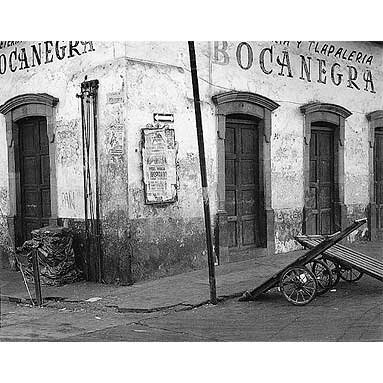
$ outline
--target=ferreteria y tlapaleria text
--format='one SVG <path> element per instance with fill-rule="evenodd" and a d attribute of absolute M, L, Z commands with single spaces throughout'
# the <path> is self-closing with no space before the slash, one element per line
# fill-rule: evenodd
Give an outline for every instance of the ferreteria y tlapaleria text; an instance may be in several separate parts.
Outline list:
<path fill-rule="evenodd" d="M 262 48 L 247 42 L 239 42 L 234 48 L 230 47 L 227 41 L 214 42 L 213 49 L 213 64 L 228 65 L 232 60 L 243 70 L 260 69 L 261 73 L 268 75 L 275 74 L 289 78 L 297 77 L 306 82 L 316 82 L 322 84 L 331 84 L 335 86 L 343 85 L 351 89 L 360 90 L 376 93 L 371 66 L 373 62 L 373 55 L 359 51 L 330 44 L 314 42 L 276 42 L 272 45 Z M 291 53 L 290 48 L 305 51 L 310 53 L 301 54 Z"/>

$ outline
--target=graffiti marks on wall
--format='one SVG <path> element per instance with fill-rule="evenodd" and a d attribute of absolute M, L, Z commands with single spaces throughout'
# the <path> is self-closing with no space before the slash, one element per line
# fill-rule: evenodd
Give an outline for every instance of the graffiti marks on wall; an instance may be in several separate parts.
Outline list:
<path fill-rule="evenodd" d="M 296 208 L 289 209 L 285 209 L 275 210 L 275 237 L 276 253 L 281 253 L 298 249 L 299 247 L 298 243 L 294 239 L 294 237 L 302 233 L 302 229 L 303 213 L 302 209 Z"/>
<path fill-rule="evenodd" d="M 61 198 L 62 206 L 68 209 L 76 210 L 75 193 L 74 191 L 66 191 L 61 193 Z"/>
<path fill-rule="evenodd" d="M 174 129 L 170 129 L 168 125 L 160 124 L 150 125 L 142 131 L 143 139 L 142 151 L 143 163 L 143 176 L 145 188 L 145 203 L 148 204 L 175 202 L 177 198 L 177 175 L 176 168 L 177 145 L 175 141 L 175 134 Z"/>
<path fill-rule="evenodd" d="M 58 121 L 56 125 L 57 126 L 56 135 L 56 145 L 57 159 L 58 163 L 64 166 L 70 167 L 74 165 L 79 163 L 81 155 L 81 143 L 79 121 L 77 120 L 72 120 L 68 121 Z"/>

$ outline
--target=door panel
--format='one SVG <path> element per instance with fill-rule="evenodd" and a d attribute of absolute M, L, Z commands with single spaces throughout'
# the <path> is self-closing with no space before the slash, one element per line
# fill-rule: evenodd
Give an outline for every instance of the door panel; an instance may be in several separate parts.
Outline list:
<path fill-rule="evenodd" d="M 235 216 L 237 215 L 236 204 L 236 194 L 235 190 L 227 190 L 226 193 L 226 202 L 225 207 L 226 205 L 226 211 L 229 216 Z"/>
<path fill-rule="evenodd" d="M 50 183 L 50 172 L 49 143 L 47 133 L 46 119 L 41 117 L 25 118 L 18 122 L 19 129 L 20 155 L 20 181 L 21 205 L 20 209 L 22 230 L 22 241 L 30 239 L 32 230 L 48 225 L 51 212 Z"/>
<path fill-rule="evenodd" d="M 237 247 L 237 224 L 238 223 L 229 221 L 228 224 L 228 246 L 229 248 L 233 248 Z"/>
<path fill-rule="evenodd" d="M 334 208 L 334 136 L 333 131 L 329 128 L 316 128 L 311 131 L 310 150 L 309 189 L 309 194 L 308 203 L 306 207 L 309 211 L 306 226 L 306 234 L 331 234 L 334 230 L 335 213 Z"/>
<path fill-rule="evenodd" d="M 255 133 L 253 128 L 246 128 L 242 127 L 240 131 L 241 133 L 241 150 L 242 154 L 250 154 L 252 157 L 254 154 L 254 152 L 257 152 L 257 148 L 255 146 L 257 143 L 255 139 L 254 141 L 254 137 Z"/>
<path fill-rule="evenodd" d="M 233 159 L 226 159 L 225 166 L 225 170 L 226 184 L 229 185 L 234 185 L 236 184 L 235 165 L 236 167 L 235 160 Z"/>
<path fill-rule="evenodd" d="M 24 208 L 23 213 L 24 217 L 31 217 L 35 218 L 39 216 L 38 207 L 38 194 L 36 189 L 34 189 L 28 190 L 24 189 L 24 202 L 23 206 Z"/>
<path fill-rule="evenodd" d="M 321 233 L 324 233 L 329 234 L 329 228 L 331 228 L 332 222 L 331 212 L 329 211 L 324 211 L 322 210 L 320 214 L 320 229 Z"/>
<path fill-rule="evenodd" d="M 40 171 L 41 177 L 41 184 L 44 185 L 49 185 L 50 179 L 50 163 L 49 154 L 47 155 L 43 155 L 39 158 L 41 158 L 41 173 Z"/>
<path fill-rule="evenodd" d="M 235 154 L 236 152 L 236 141 L 235 128 L 234 128 L 227 126 L 226 125 L 225 144 L 225 153 L 228 154 Z"/>
<path fill-rule="evenodd" d="M 257 164 L 255 160 L 250 160 L 244 159 L 246 160 L 242 160 L 240 168 L 241 174 L 240 173 L 241 181 L 242 185 L 255 185 L 256 181 L 256 177 L 258 176 L 257 172 L 258 173 L 256 168 Z"/>
<path fill-rule="evenodd" d="M 246 216 L 247 215 L 252 215 L 254 212 L 256 208 L 256 196 L 254 192 L 255 191 L 251 189 L 249 190 L 243 190 L 242 195 L 242 215 Z"/>
<path fill-rule="evenodd" d="M 376 222 L 378 235 L 381 236 L 383 235 L 383 128 L 379 128 L 375 130 L 374 162 L 374 176 L 375 192 L 376 214 Z"/>
<path fill-rule="evenodd" d="M 34 157 L 24 156 L 23 166 L 22 170 L 23 170 L 24 177 L 23 182 L 24 186 L 29 185 L 36 185 L 38 181 L 38 174 L 37 170 L 36 158 Z"/>
<path fill-rule="evenodd" d="M 247 245 L 252 245 L 256 243 L 256 241 L 255 234 L 256 230 L 255 219 L 250 219 L 248 220 L 244 218 L 242 220 L 242 244 L 246 246 Z"/>
<path fill-rule="evenodd" d="M 259 227 L 260 212 L 259 179 L 259 142 L 257 124 L 255 121 L 228 117 L 226 124 L 225 151 L 226 179 L 226 209 L 228 216 L 228 239 L 230 250 L 237 250 L 260 246 L 262 242 Z"/>

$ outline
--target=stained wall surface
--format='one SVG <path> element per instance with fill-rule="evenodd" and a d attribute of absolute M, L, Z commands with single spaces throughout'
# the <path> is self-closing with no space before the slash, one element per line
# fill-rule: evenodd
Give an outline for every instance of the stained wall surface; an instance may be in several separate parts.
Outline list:
<path fill-rule="evenodd" d="M 58 98 L 55 135 L 58 214 L 60 220 L 82 232 L 84 213 L 81 120 L 80 102 L 76 96 L 85 77 L 99 80 L 99 138 L 101 204 L 105 281 L 125 283 L 130 267 L 135 280 L 159 277 L 205 266 L 206 258 L 197 142 L 188 50 L 187 42 L 23 42 L 0 49 L 0 105 L 15 96 L 30 93 L 46 93 Z M 217 210 L 217 122 L 212 96 L 229 91 L 246 91 L 267 97 L 281 105 L 272 113 L 271 164 L 272 205 L 275 216 L 275 248 L 278 253 L 297 248 L 292 236 L 301 232 L 304 200 L 303 155 L 304 118 L 299 107 L 310 102 L 332 103 L 348 109 L 353 114 L 346 119 L 344 149 L 345 155 L 345 201 L 349 220 L 363 216 L 369 202 L 368 125 L 366 114 L 382 108 L 383 77 L 382 70 L 382 48 L 377 44 L 365 42 L 196 42 L 202 114 L 213 229 Z M 146 205 L 142 177 L 141 130 L 153 121 L 153 113 L 173 114 L 173 127 L 178 145 L 177 162 L 177 202 L 159 205 Z M 4 215 L 8 214 L 8 189 L 6 123 L 0 115 L 0 205 Z M 122 126 L 122 156 L 113 156 L 111 137 L 116 126 Z M 41 47 L 41 61 L 37 60 L 36 53 Z"/>

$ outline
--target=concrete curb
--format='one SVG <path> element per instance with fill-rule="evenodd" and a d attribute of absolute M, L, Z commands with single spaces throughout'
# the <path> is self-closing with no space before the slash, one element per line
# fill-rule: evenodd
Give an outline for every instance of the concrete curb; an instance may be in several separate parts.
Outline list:
<path fill-rule="evenodd" d="M 0 302 L 17 303 L 29 304 L 31 303 L 30 299 L 16 297 L 1 295 L 0 298 Z"/>
<path fill-rule="evenodd" d="M 176 308 L 178 307 L 181 309 L 175 311 L 184 311 L 203 306 L 209 304 L 211 300 L 205 300 L 192 304 L 182 302 L 171 305 L 150 307 L 146 308 L 137 308 L 121 307 L 117 305 L 107 304 L 104 305 L 105 307 L 114 308 L 120 313 L 147 313 L 158 312 Z M 14 303 L 19 304 L 24 304 L 31 305 L 30 299 L 4 295 L 0 295 L 0 302 Z M 79 303 L 87 303 L 86 300 L 73 300 L 61 297 L 46 297 L 42 297 L 45 304 L 52 301 L 56 302 Z M 244 291 L 242 291 L 227 295 L 221 295 L 217 297 L 218 303 L 223 302 L 229 299 L 237 298 L 243 295 Z"/>

